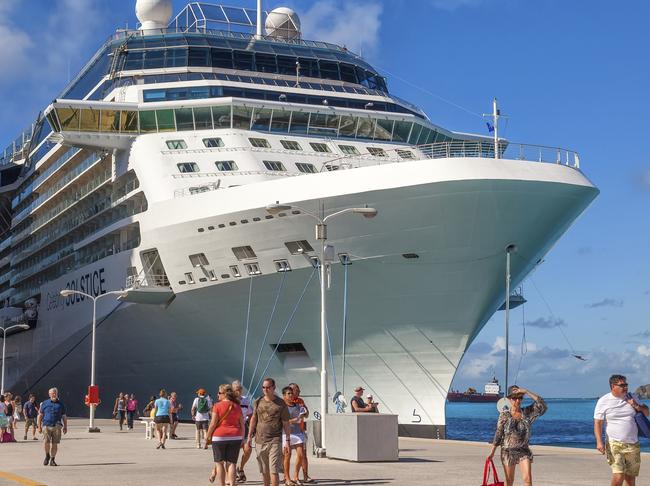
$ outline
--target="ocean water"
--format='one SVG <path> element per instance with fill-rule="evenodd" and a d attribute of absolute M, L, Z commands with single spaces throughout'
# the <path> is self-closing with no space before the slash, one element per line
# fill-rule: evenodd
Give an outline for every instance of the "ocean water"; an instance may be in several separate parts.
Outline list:
<path fill-rule="evenodd" d="M 531 444 L 552 445 L 568 447 L 589 448 L 595 448 L 595 439 L 593 433 L 593 413 L 597 399 L 545 399 L 549 410 L 533 424 Z M 447 428 L 447 438 L 457 440 L 466 440 L 486 442 L 490 442 L 494 435 L 498 414 L 495 403 L 461 403 L 457 402 L 446 404 Z M 641 438 L 641 447 L 643 452 L 650 452 L 650 439 Z M 525 400 L 523 406 L 530 405 L 530 401 Z"/>

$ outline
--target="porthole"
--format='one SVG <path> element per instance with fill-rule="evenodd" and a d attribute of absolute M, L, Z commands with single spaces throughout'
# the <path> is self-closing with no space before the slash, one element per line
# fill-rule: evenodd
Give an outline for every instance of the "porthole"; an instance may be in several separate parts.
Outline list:
<path fill-rule="evenodd" d="M 199 281 L 202 282 L 206 282 L 207 280 L 207 278 L 203 277 L 199 278 Z"/>
<path fill-rule="evenodd" d="M 213 230 L 216 228 L 213 226 L 208 226 L 208 230 L 212 231 Z"/>
<path fill-rule="evenodd" d="M 187 282 L 184 280 L 182 280 L 178 282 L 180 286 L 181 285 L 185 285 Z"/>
<path fill-rule="evenodd" d="M 205 231 L 205 229 L 203 228 L 198 228 L 197 231 L 200 232 L 200 233 Z"/>

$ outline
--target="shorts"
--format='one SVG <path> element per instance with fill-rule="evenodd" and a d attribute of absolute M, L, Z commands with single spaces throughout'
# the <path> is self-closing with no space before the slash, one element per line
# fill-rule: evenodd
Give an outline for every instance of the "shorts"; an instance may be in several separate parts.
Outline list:
<path fill-rule="evenodd" d="M 630 476 L 638 476 L 639 474 L 641 460 L 640 451 L 640 443 L 626 443 L 610 439 L 606 443 L 606 453 L 608 462 L 614 474 L 622 474 Z"/>
<path fill-rule="evenodd" d="M 305 443 L 305 437 L 304 433 L 300 432 L 301 433 L 291 433 L 290 436 L 290 445 L 293 446 L 300 445 Z M 282 441 L 283 445 L 286 441 L 286 435 L 283 434 Z"/>
<path fill-rule="evenodd" d="M 35 429 L 37 426 L 37 422 L 36 418 L 26 418 L 25 427 L 26 430 L 33 426 Z"/>
<path fill-rule="evenodd" d="M 213 457 L 215 463 L 225 461 L 229 463 L 236 464 L 238 460 L 241 443 L 240 438 L 235 440 L 229 440 L 212 442 Z"/>
<path fill-rule="evenodd" d="M 209 422 L 210 421 L 204 420 L 200 421 L 196 421 L 195 423 L 197 431 L 198 430 L 208 430 Z"/>
<path fill-rule="evenodd" d="M 162 416 L 158 416 L 154 417 L 154 422 L 157 424 L 168 424 L 170 423 L 170 419 L 168 415 L 160 415 Z"/>
<path fill-rule="evenodd" d="M 59 425 L 55 426 L 45 426 L 43 434 L 44 436 L 44 441 L 53 444 L 59 444 L 61 440 L 61 435 L 62 427 Z"/>
<path fill-rule="evenodd" d="M 261 474 L 278 474 L 283 471 L 283 454 L 281 437 L 277 437 L 265 442 L 256 443 L 256 453 L 259 469 Z"/>
<path fill-rule="evenodd" d="M 171 415 L 171 419 L 172 423 L 174 423 L 178 422 L 178 417 L 177 413 L 172 413 Z"/>

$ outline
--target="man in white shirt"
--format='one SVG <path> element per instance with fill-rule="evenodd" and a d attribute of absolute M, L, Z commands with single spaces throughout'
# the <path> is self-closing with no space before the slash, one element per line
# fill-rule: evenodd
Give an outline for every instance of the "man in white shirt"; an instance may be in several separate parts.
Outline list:
<path fill-rule="evenodd" d="M 625 375 L 612 375 L 609 380 L 611 392 L 598 399 L 594 413 L 594 430 L 597 451 L 607 455 L 607 459 L 612 469 L 611 486 L 622 486 L 624 481 L 627 486 L 635 486 L 635 479 L 639 475 L 640 463 L 640 445 L 638 439 L 638 431 L 634 417 L 636 413 L 641 412 L 647 417 L 650 412 L 649 408 L 638 401 L 638 397 L 628 394 L 628 385 Z M 602 433 L 603 420 L 606 421 L 606 442 L 603 446 Z"/>
<path fill-rule="evenodd" d="M 192 417 L 195 422 L 196 428 L 195 436 L 196 446 L 198 449 L 202 449 L 202 443 L 204 436 L 208 429 L 208 425 L 210 420 L 210 414 L 213 404 L 209 396 L 206 395 L 206 390 L 202 388 L 197 391 L 197 397 L 194 399 L 191 410 Z"/>

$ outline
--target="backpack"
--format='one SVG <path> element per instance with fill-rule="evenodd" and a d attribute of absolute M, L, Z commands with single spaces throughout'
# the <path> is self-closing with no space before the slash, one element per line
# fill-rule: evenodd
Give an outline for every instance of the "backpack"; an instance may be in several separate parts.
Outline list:
<path fill-rule="evenodd" d="M 208 402 L 206 398 L 204 397 L 199 397 L 197 405 L 197 412 L 200 413 L 207 413 L 209 410 Z"/>

